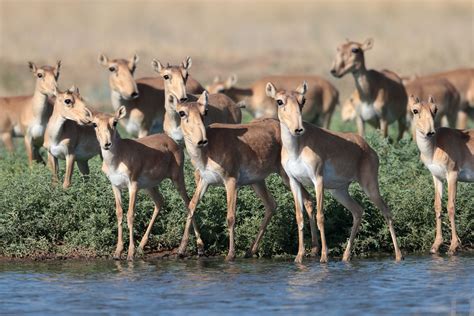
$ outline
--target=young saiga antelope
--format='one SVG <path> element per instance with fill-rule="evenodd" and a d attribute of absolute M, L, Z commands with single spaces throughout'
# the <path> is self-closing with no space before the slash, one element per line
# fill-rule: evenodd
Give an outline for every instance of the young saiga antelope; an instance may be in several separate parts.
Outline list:
<path fill-rule="evenodd" d="M 135 137 L 142 137 L 148 135 L 155 123 L 162 124 L 165 110 L 164 107 L 165 102 L 164 91 L 164 83 L 161 78 L 153 77 L 138 78 L 136 81 L 133 76 L 136 69 L 139 58 L 135 55 L 129 59 L 110 59 L 103 54 L 99 54 L 98 63 L 107 68 L 110 72 L 109 79 L 109 83 L 111 91 L 111 99 L 114 110 L 117 110 L 122 104 L 127 107 L 127 116 L 124 124 L 127 132 Z M 190 77 L 186 83 L 188 91 L 192 93 L 201 93 L 204 89 L 196 80 Z"/>
<path fill-rule="evenodd" d="M 45 129 L 52 112 L 52 105 L 48 99 L 53 96 L 56 90 L 61 63 L 59 60 L 55 67 L 51 66 L 47 66 L 37 67 L 33 62 L 29 62 L 29 68 L 36 78 L 36 84 L 34 94 L 29 96 L 21 96 L 0 98 L 0 135 L 8 151 L 13 152 L 14 146 L 12 140 L 12 135 L 19 136 L 24 136 L 25 146 L 30 166 L 34 160 L 41 162 L 43 161 L 39 153 L 39 149 L 43 144 Z"/>
<path fill-rule="evenodd" d="M 380 71 L 366 69 L 365 62 L 364 52 L 372 48 L 373 44 L 373 39 L 368 39 L 364 43 L 360 43 L 349 41 L 338 46 L 336 56 L 330 73 L 339 79 L 348 73 L 352 73 L 354 77 L 356 86 L 361 103 L 357 110 L 357 126 L 359 135 L 364 137 L 365 131 L 365 121 L 377 121 L 384 137 L 387 137 L 388 129 L 388 125 L 393 122 L 398 121 L 398 139 L 399 141 L 402 137 L 406 127 L 406 117 L 408 97 L 400 77 L 394 73 L 387 70 Z"/>
<path fill-rule="evenodd" d="M 179 66 L 167 64 L 167 66 L 163 66 L 160 61 L 155 59 L 152 63 L 152 68 L 164 79 L 165 105 L 165 114 L 163 124 L 164 132 L 178 142 L 182 142 L 183 136 L 180 126 L 181 120 L 178 114 L 172 98 L 176 98 L 181 103 L 185 102 L 189 99 L 191 101 L 196 101 L 199 97 L 187 91 L 186 85 L 189 78 L 189 70 L 192 64 L 191 58 L 187 57 Z M 208 112 L 205 118 L 207 124 L 216 123 L 222 123 L 237 124 L 241 122 L 242 115 L 240 108 L 243 106 L 235 104 L 227 95 L 218 93 L 208 95 Z"/>
<path fill-rule="evenodd" d="M 189 228 L 198 204 L 210 185 L 225 185 L 227 197 L 227 222 L 229 233 L 229 248 L 226 260 L 233 260 L 235 256 L 234 229 L 237 196 L 239 187 L 250 184 L 265 206 L 265 215 L 256 238 L 245 256 L 251 256 L 256 253 L 259 243 L 272 216 L 277 206 L 275 201 L 265 184 L 265 179 L 272 173 L 276 172 L 280 174 L 285 182 L 289 182 L 281 166 L 280 159 L 281 145 L 278 120 L 272 119 L 261 119 L 248 124 L 213 124 L 206 128 L 204 118 L 206 114 L 208 101 L 205 91 L 197 101 L 175 105 L 181 118 L 181 126 L 187 151 L 193 165 L 200 174 L 196 190 L 189 205 L 189 213 L 182 241 L 179 250 L 179 254 L 184 254 L 187 245 L 189 234 Z M 316 235 L 316 227 L 312 205 L 307 192 L 303 191 L 304 203 L 310 219 L 312 238 L 312 255 L 316 254 L 319 247 Z"/>
<path fill-rule="evenodd" d="M 454 254 L 460 245 L 459 237 L 456 232 L 455 219 L 455 205 L 457 185 L 457 181 L 466 182 L 474 182 L 474 130 L 460 130 L 448 128 L 443 128 L 435 129 L 435 118 L 437 111 L 437 106 L 431 96 L 427 102 L 421 102 L 419 99 L 411 96 L 411 110 L 413 114 L 414 133 L 416 138 L 416 142 L 420 152 L 420 157 L 422 161 L 432 174 L 433 178 L 435 193 L 434 205 L 436 216 L 436 237 L 430 251 L 432 253 L 437 253 L 443 241 L 442 235 L 441 218 L 443 186 L 443 180 L 447 180 L 448 188 L 448 213 L 451 226 L 451 243 L 448 252 L 450 254 Z"/>
<path fill-rule="evenodd" d="M 95 129 L 96 135 L 100 145 L 103 158 L 102 170 L 107 176 L 111 182 L 116 204 L 116 211 L 118 226 L 118 239 L 114 258 L 119 260 L 123 249 L 122 228 L 122 221 L 123 213 L 121 199 L 121 189 L 127 188 L 129 192 L 129 205 L 127 215 L 127 221 L 129 232 L 129 245 L 127 259 L 133 260 L 135 248 L 133 234 L 134 212 L 137 192 L 141 189 L 145 189 L 148 194 L 153 200 L 155 205 L 152 217 L 145 233 L 139 245 L 139 250 L 142 251 L 147 242 L 154 222 L 159 212 L 163 200 L 158 188 L 161 181 L 167 178 L 172 180 L 183 200 L 185 205 L 189 205 L 189 198 L 186 192 L 184 177 L 184 155 L 182 150 L 171 138 L 164 134 L 155 134 L 134 140 L 121 138 L 116 128 L 118 121 L 126 116 L 126 107 L 120 106 L 114 115 L 110 115 L 102 113 L 95 114 L 92 119 L 92 124 Z M 198 228 L 194 225 L 195 232 L 200 253 L 203 245 Z"/>
<path fill-rule="evenodd" d="M 343 261 L 349 261 L 351 252 L 351 248 L 360 225 L 363 212 L 363 208 L 349 195 L 348 188 L 351 182 L 357 181 L 364 191 L 382 212 L 389 228 L 394 246 L 396 261 L 401 260 L 402 256 L 397 243 L 390 210 L 380 195 L 378 180 L 378 171 L 379 163 L 377 154 L 365 141 L 362 137 L 351 133 L 343 133 L 333 132 L 302 121 L 302 109 L 305 102 L 305 94 L 307 90 L 306 81 L 294 91 L 277 91 L 273 83 L 268 83 L 266 89 L 267 95 L 276 101 L 280 123 L 282 145 L 281 162 L 290 180 L 290 186 L 295 200 L 296 218 L 298 226 L 299 248 L 296 261 L 300 261 L 304 252 L 302 207 L 303 209 L 302 190 L 305 185 L 315 186 L 317 209 L 317 223 L 321 236 L 321 262 L 327 262 L 327 248 L 325 236 L 323 208 L 324 189 L 328 189 L 336 199 L 348 209 L 353 214 L 353 224 L 349 240 L 343 256 Z"/>
<path fill-rule="evenodd" d="M 87 125 L 91 121 L 85 117 L 92 116 L 88 111 L 86 104 L 76 87 L 72 87 L 64 92 L 57 91 L 53 111 L 46 128 L 44 146 L 48 151 L 48 161 L 53 174 L 53 183 L 58 182 L 58 159 L 66 160 L 66 170 L 63 187 L 68 188 L 71 183 L 72 175 L 75 161 L 77 163 L 79 170 L 83 175 L 88 175 L 89 171 L 88 160 L 92 158 L 100 153 L 100 148 L 93 128 Z"/>

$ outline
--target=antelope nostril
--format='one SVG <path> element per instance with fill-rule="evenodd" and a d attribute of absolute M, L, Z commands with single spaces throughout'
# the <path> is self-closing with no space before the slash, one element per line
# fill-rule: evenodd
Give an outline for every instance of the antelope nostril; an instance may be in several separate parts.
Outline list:
<path fill-rule="evenodd" d="M 104 145 L 104 146 L 106 149 L 110 148 L 112 144 L 109 142 Z"/>
<path fill-rule="evenodd" d="M 205 138 L 204 140 L 201 140 L 197 143 L 199 147 L 206 146 L 208 142 Z"/>
<path fill-rule="evenodd" d="M 330 73 L 334 75 L 335 73 L 336 75 L 336 70 L 334 69 L 332 69 L 331 68 Z"/>
<path fill-rule="evenodd" d="M 184 98 L 180 98 L 180 102 L 182 103 L 187 101 L 187 97 L 182 97 Z"/>
<path fill-rule="evenodd" d="M 297 128 L 299 129 L 295 129 L 295 134 L 299 135 L 303 133 L 304 130 L 301 128 Z"/>
<path fill-rule="evenodd" d="M 138 92 L 133 92 L 131 95 L 132 98 L 137 98 L 139 96 Z"/>
<path fill-rule="evenodd" d="M 428 132 L 427 135 L 428 137 L 432 137 L 435 133 L 436 132 Z"/>

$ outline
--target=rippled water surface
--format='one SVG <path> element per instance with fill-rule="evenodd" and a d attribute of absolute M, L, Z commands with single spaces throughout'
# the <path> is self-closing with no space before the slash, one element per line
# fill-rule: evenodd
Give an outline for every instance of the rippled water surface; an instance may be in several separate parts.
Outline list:
<path fill-rule="evenodd" d="M 264 259 L 238 260 L 233 263 L 226 263 L 222 259 L 137 261 L 133 263 L 108 261 L 67 261 L 15 263 L 0 262 L 0 313 L 10 314 L 27 313 L 43 314 L 66 313 L 136 314 L 140 313 L 167 314 L 298 314 L 351 315 L 390 314 L 405 315 L 444 314 L 474 314 L 474 255 L 464 255 L 455 257 L 407 257 L 402 263 L 396 263 L 390 259 L 355 259 L 352 263 L 332 262 L 326 265 L 314 260 L 308 260 L 301 266 L 287 260 L 268 260 Z"/>

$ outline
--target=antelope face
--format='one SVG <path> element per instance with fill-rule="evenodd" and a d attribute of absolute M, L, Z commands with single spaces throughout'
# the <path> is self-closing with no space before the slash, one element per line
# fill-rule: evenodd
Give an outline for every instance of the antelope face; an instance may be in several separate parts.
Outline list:
<path fill-rule="evenodd" d="M 300 84 L 295 91 L 277 91 L 274 85 L 269 82 L 266 86 L 266 95 L 273 98 L 276 102 L 278 113 L 278 117 L 281 123 L 286 126 L 291 135 L 296 136 L 300 136 L 304 134 L 305 130 L 303 126 L 302 116 L 302 112 L 301 112 L 305 102 L 305 98 L 304 96 L 307 90 L 307 85 L 305 81 L 301 86 Z"/>
<path fill-rule="evenodd" d="M 423 102 L 416 98 L 412 95 L 410 98 L 410 108 L 413 115 L 413 122 L 415 131 L 427 137 L 433 137 L 436 131 L 435 128 L 434 119 L 437 111 L 437 107 L 433 98 L 430 95 L 428 102 Z"/>
<path fill-rule="evenodd" d="M 176 108 L 179 115 L 181 119 L 181 128 L 185 141 L 189 143 L 193 146 L 201 147 L 205 147 L 208 143 L 206 135 L 206 129 L 204 121 L 204 117 L 207 115 L 208 99 L 208 94 L 205 90 L 200 97 L 197 102 L 192 102 L 181 104 L 176 104 Z"/>
<path fill-rule="evenodd" d="M 56 95 L 55 106 L 60 109 L 61 116 L 65 118 L 76 122 L 80 125 L 86 125 L 91 123 L 91 119 L 92 117 L 91 113 L 79 92 L 79 89 L 74 86 L 64 92 L 57 91 Z"/>
<path fill-rule="evenodd" d="M 55 67 L 47 66 L 37 67 L 33 62 L 29 62 L 29 66 L 30 70 L 35 76 L 37 78 L 36 82 L 36 86 L 42 94 L 46 95 L 50 97 L 54 96 L 57 88 L 57 81 L 59 77 L 60 71 L 61 61 L 58 61 Z"/>
<path fill-rule="evenodd" d="M 117 136 L 117 125 L 119 120 L 123 118 L 126 114 L 126 110 L 124 106 L 121 106 L 114 115 L 104 114 L 106 113 L 100 113 L 93 116 L 92 120 L 92 124 L 95 129 L 96 135 L 99 142 L 101 148 L 106 151 L 112 149 L 113 143 Z"/>
<path fill-rule="evenodd" d="M 187 57 L 179 66 L 171 65 L 168 63 L 166 67 L 161 64 L 161 62 L 155 59 L 152 62 L 152 66 L 155 71 L 163 78 L 165 87 L 169 93 L 175 97 L 178 101 L 182 103 L 187 101 L 186 84 L 189 74 L 188 72 L 192 65 L 192 61 L 190 57 Z"/>
<path fill-rule="evenodd" d="M 207 86 L 206 89 L 210 94 L 223 93 L 224 93 L 234 87 L 237 82 L 238 78 L 235 74 L 230 75 L 226 80 L 222 80 L 219 76 L 216 76 L 213 81 L 213 83 Z"/>
<path fill-rule="evenodd" d="M 128 100 L 135 99 L 139 97 L 137 85 L 133 76 L 139 59 L 137 55 L 135 55 L 129 59 L 118 59 L 110 60 L 104 55 L 100 53 L 98 60 L 99 63 L 108 69 L 110 73 L 109 78 L 109 83 L 112 90 L 120 94 L 123 99 Z"/>
<path fill-rule="evenodd" d="M 342 77 L 349 72 L 354 72 L 360 69 L 365 66 L 364 61 L 364 51 L 371 49 L 373 46 L 373 39 L 369 38 L 363 43 L 348 41 L 338 46 L 336 56 L 333 62 L 332 67 L 330 72 L 334 76 L 338 78 Z"/>

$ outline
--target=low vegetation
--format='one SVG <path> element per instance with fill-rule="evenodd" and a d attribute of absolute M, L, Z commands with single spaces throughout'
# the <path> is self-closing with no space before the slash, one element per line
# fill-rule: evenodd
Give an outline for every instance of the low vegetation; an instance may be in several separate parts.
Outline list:
<path fill-rule="evenodd" d="M 51 175 L 48 169 L 40 164 L 28 169 L 24 153 L 7 156 L 2 149 L 0 163 L 0 255 L 4 257 L 29 257 L 33 258 L 86 256 L 91 257 L 110 256 L 115 246 L 116 238 L 116 225 L 114 201 L 110 184 L 100 169 L 101 162 L 98 158 L 91 160 L 91 174 L 89 179 L 83 179 L 78 172 L 74 173 L 72 187 L 67 190 L 50 184 Z M 407 136 L 398 144 L 394 145 L 374 132 L 369 132 L 368 141 L 378 153 L 381 161 L 380 174 L 381 191 L 393 212 L 399 242 L 404 253 L 427 252 L 434 238 L 433 186 L 430 174 L 419 160 L 416 145 Z M 276 175 L 266 180 L 279 205 L 265 235 L 259 252 L 261 256 L 293 255 L 297 252 L 297 235 L 292 198 L 291 194 Z M 153 228 L 151 237 L 145 253 L 153 253 L 173 249 L 178 246 L 184 226 L 185 208 L 181 199 L 169 181 L 165 181 L 160 188 L 165 200 L 165 204 Z M 223 188 L 210 188 L 198 208 L 197 215 L 208 255 L 219 255 L 226 253 L 228 242 L 226 224 L 225 192 Z M 392 246 L 388 230 L 381 214 L 355 184 L 350 191 L 365 208 L 362 225 L 353 249 L 356 255 L 361 256 L 377 253 L 392 253 Z M 238 255 L 242 255 L 255 236 L 264 213 L 263 205 L 249 188 L 241 188 L 237 205 L 236 240 Z M 327 193 L 325 200 L 326 233 L 331 257 L 341 255 L 350 231 L 353 216 Z M 462 182 L 458 187 L 456 222 L 463 249 L 472 249 L 474 242 L 474 213 L 472 199 L 472 187 Z M 137 240 L 141 237 L 152 214 L 152 200 L 140 193 L 136 209 L 136 228 Z M 194 190 L 192 167 L 188 162 L 186 166 L 186 178 L 188 191 L 191 195 Z M 443 228 L 445 241 L 449 242 L 449 221 L 445 210 L 443 216 Z M 306 245 L 310 245 L 308 220 L 305 220 Z M 190 241 L 189 253 L 195 254 L 194 240 Z M 123 205 L 127 205 L 126 194 Z M 128 236 L 125 227 L 124 236 Z"/>

